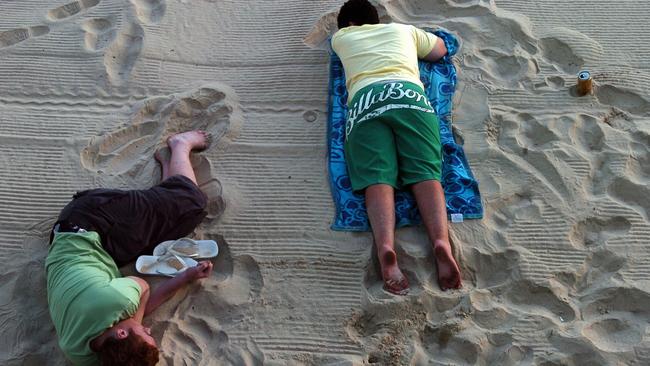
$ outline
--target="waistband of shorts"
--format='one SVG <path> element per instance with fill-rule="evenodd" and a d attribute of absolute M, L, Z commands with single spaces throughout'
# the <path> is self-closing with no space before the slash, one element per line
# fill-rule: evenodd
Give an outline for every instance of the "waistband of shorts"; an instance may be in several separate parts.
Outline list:
<path fill-rule="evenodd" d="M 405 87 L 415 90 L 423 94 L 426 94 L 421 85 L 414 83 L 411 81 L 399 79 L 389 79 L 377 81 L 365 86 L 358 91 L 350 98 L 348 98 L 348 107 L 353 106 L 353 103 L 358 101 L 362 96 L 372 89 L 379 88 L 384 88 L 388 85 L 395 84 L 401 84 Z"/>
<path fill-rule="evenodd" d="M 86 225 L 80 226 L 73 222 L 66 220 L 60 220 L 55 223 L 50 233 L 50 237 L 49 244 L 51 245 L 53 241 L 55 233 L 84 233 L 93 231 L 97 230 L 91 225 Z"/>
<path fill-rule="evenodd" d="M 347 120 L 354 123 L 370 113 L 377 114 L 379 110 L 414 109 L 434 113 L 434 109 L 431 105 L 426 94 L 421 86 L 412 82 L 403 80 L 382 80 L 382 81 L 371 84 L 358 91 L 348 106 L 348 113 Z"/>

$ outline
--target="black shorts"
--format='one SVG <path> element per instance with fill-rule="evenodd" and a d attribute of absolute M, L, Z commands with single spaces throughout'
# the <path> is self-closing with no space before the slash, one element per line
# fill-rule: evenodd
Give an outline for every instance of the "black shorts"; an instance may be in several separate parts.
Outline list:
<path fill-rule="evenodd" d="M 189 235 L 206 216 L 207 197 L 188 177 L 176 175 L 149 189 L 141 190 L 93 189 L 80 192 L 74 195 L 73 199 L 61 212 L 57 221 L 60 231 L 76 231 L 80 228 L 89 231 L 96 231 L 100 236 L 103 247 L 120 266 L 135 260 L 139 255 L 151 253 L 156 245 L 162 241 L 180 238 Z"/>

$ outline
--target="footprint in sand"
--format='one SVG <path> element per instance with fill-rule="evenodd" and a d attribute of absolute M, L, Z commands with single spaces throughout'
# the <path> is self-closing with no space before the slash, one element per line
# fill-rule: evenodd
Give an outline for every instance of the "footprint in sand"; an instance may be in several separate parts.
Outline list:
<path fill-rule="evenodd" d="M 610 218 L 594 217 L 590 217 L 585 220 L 575 224 L 571 231 L 569 236 L 571 244 L 578 249 L 582 249 L 599 246 L 604 246 L 609 239 L 621 237 L 627 234 L 631 227 L 631 223 L 624 217 L 619 216 Z"/>
<path fill-rule="evenodd" d="M 549 351 L 539 356 L 539 361 L 536 365 L 544 366 L 567 365 L 609 365 L 616 364 L 610 362 L 604 357 L 604 353 L 598 351 L 590 341 L 584 337 L 580 337 L 564 331 L 553 331 L 548 333 L 548 342 L 558 351 L 554 352 Z"/>
<path fill-rule="evenodd" d="M 544 56 L 549 62 L 555 65 L 559 70 L 568 74 L 575 74 L 585 65 L 585 60 L 576 55 L 571 47 L 567 43 L 560 39 L 554 37 L 540 38 L 540 46 Z"/>
<path fill-rule="evenodd" d="M 557 273 L 554 278 L 565 286 L 570 291 L 578 293 L 583 293 L 591 291 L 595 284 L 599 285 L 620 278 L 619 271 L 627 266 L 627 259 L 615 252 L 602 248 L 597 248 L 587 255 L 582 265 L 565 272 Z"/>
<path fill-rule="evenodd" d="M 603 85 L 599 85 L 595 90 L 595 95 L 600 103 L 621 109 L 635 115 L 640 115 L 647 116 L 650 112 L 650 98 L 637 90 L 624 87 L 619 87 L 612 85 L 605 84 Z"/>
<path fill-rule="evenodd" d="M 517 316 L 513 314 L 510 310 L 494 301 L 492 292 L 484 290 L 478 290 L 471 293 L 469 296 L 471 308 L 470 317 L 474 323 L 484 329 L 494 331 L 511 329 L 517 320 Z"/>
<path fill-rule="evenodd" d="M 254 325 L 255 321 L 251 310 L 252 302 L 260 299 L 264 283 L 259 266 L 251 256 L 234 256 L 230 250 L 228 243 L 220 236 L 213 237 L 209 235 L 205 238 L 216 240 L 220 246 L 220 253 L 214 261 L 214 271 L 212 277 L 202 282 L 203 291 L 191 291 L 172 314 L 165 314 L 159 317 L 163 324 L 153 328 L 162 330 L 162 334 L 155 335 L 160 341 L 163 357 L 168 365 L 187 364 L 199 364 L 202 360 L 211 359 L 213 364 L 245 365 L 262 364 L 264 357 L 253 341 L 244 343 L 231 341 L 232 332 Z M 164 353 L 164 350 L 175 350 L 170 353 Z"/>
<path fill-rule="evenodd" d="M 85 168 L 99 173 L 118 174 L 123 174 L 129 172 L 137 162 L 137 160 L 153 156 L 153 152 L 160 134 L 158 121 L 149 121 L 143 123 L 135 124 L 114 132 L 106 136 L 102 136 L 96 139 L 91 140 L 91 144 L 82 151 L 81 162 Z"/>
<path fill-rule="evenodd" d="M 143 29 L 137 23 L 130 23 L 123 28 L 118 34 L 116 39 L 108 48 L 104 56 L 104 65 L 110 82 L 115 85 L 122 85 L 128 80 L 132 70 L 141 52 L 143 43 L 144 33 Z"/>
<path fill-rule="evenodd" d="M 610 364 L 601 357 L 606 353 L 626 354 L 630 357 L 637 358 L 637 348 L 643 341 L 649 313 L 647 305 L 650 300 L 650 294 L 642 289 L 628 286 L 624 287 L 614 285 L 614 287 L 607 287 L 597 286 L 592 290 L 587 288 L 586 294 L 580 297 L 579 303 L 583 305 L 580 312 L 585 324 L 580 333 L 583 337 L 576 337 L 574 333 L 552 332 L 548 340 L 563 353 L 580 355 L 580 362 L 569 362 L 573 364 Z M 588 283 L 605 283 L 605 281 L 588 281 Z M 603 260 L 608 260 L 609 255 L 603 255 Z"/>
<path fill-rule="evenodd" d="M 102 174 L 113 175 L 137 175 L 135 170 L 142 169 L 141 161 L 148 161 L 153 165 L 153 154 L 158 148 L 165 147 L 167 137 L 179 132 L 197 129 L 202 129 L 212 134 L 213 144 L 223 137 L 231 128 L 236 126 L 241 116 L 238 102 L 231 89 L 223 85 L 214 85 L 203 87 L 193 92 L 181 93 L 163 97 L 150 98 L 136 104 L 129 115 L 130 123 L 125 127 L 111 133 L 93 138 L 81 155 L 81 162 L 86 169 Z"/>
<path fill-rule="evenodd" d="M 583 329 L 582 334 L 594 344 L 599 349 L 606 352 L 623 352 L 634 351 L 634 347 L 642 341 L 645 331 L 645 326 L 642 326 L 640 322 L 616 318 L 607 318 L 597 321 L 589 325 Z"/>
<path fill-rule="evenodd" d="M 529 80 L 534 79 L 535 75 L 539 72 L 538 67 L 531 58 L 506 53 L 490 48 L 480 50 L 474 55 L 468 57 L 467 61 L 475 66 L 484 68 L 485 76 L 490 78 L 495 83 L 500 83 L 511 86 L 516 86 L 523 80 Z"/>
<path fill-rule="evenodd" d="M 512 286 L 509 287 L 505 295 L 506 299 L 513 304 L 519 306 L 521 310 L 529 309 L 528 313 L 546 315 L 557 320 L 560 323 L 571 322 L 576 319 L 576 311 L 568 301 L 555 293 L 562 290 L 553 286 L 540 285 L 528 280 L 519 280 L 513 282 Z"/>
<path fill-rule="evenodd" d="M 84 21 L 81 26 L 85 33 L 84 40 L 86 49 L 90 51 L 97 51 L 106 48 L 116 38 L 116 31 L 109 19 L 101 18 L 92 18 Z"/>
<path fill-rule="evenodd" d="M 581 313 L 585 320 L 597 320 L 604 316 L 621 318 L 623 315 L 637 317 L 639 322 L 646 322 L 650 317 L 650 309 L 647 305 L 650 301 L 650 293 L 642 289 L 629 286 L 623 287 L 614 287 L 598 288 L 588 293 L 580 298 L 582 306 Z"/>
<path fill-rule="evenodd" d="M 470 270 L 466 272 L 466 276 L 471 276 L 474 280 L 476 288 L 489 288 L 502 285 L 512 280 L 518 273 L 519 262 L 521 254 L 517 250 L 511 249 L 501 252 L 484 253 L 473 247 L 465 256 L 465 263 L 462 264 Z M 500 268 L 500 271 L 492 271 L 491 268 Z"/>
<path fill-rule="evenodd" d="M 436 359 L 442 364 L 467 365 L 475 365 L 479 359 L 479 356 L 484 357 L 479 339 L 475 339 L 467 334 L 462 334 L 455 324 L 447 325 L 446 324 L 433 326 L 427 325 L 421 335 L 422 351 L 427 357 L 424 359 Z"/>
<path fill-rule="evenodd" d="M 134 7 L 137 18 L 144 24 L 153 24 L 159 22 L 165 14 L 166 4 L 164 0 L 130 0 Z"/>
<path fill-rule="evenodd" d="M 211 134 L 213 148 L 225 135 L 229 138 L 236 134 L 241 120 L 241 111 L 234 91 L 225 85 L 211 84 L 191 92 L 181 93 L 168 96 L 151 98 L 136 104 L 127 117 L 130 121 L 128 125 L 105 135 L 94 137 L 81 154 L 81 163 L 88 170 L 96 173 L 103 184 L 119 187 L 142 188 L 155 184 L 160 176 L 159 167 L 153 156 L 157 149 L 166 147 L 166 139 L 175 133 L 198 129 L 204 130 Z M 214 176 L 210 162 L 201 154 L 195 154 L 191 160 L 196 171 L 197 182 L 208 196 L 208 218 L 218 217 L 224 208 L 220 183 Z"/>
<path fill-rule="evenodd" d="M 50 10 L 48 12 L 48 19 L 52 21 L 57 21 L 62 20 L 77 14 L 85 10 L 93 7 L 99 4 L 100 0 L 80 0 L 78 1 L 72 2 Z"/>
<path fill-rule="evenodd" d="M 570 75 L 575 75 L 585 66 L 600 64 L 604 53 L 602 46 L 595 40 L 575 30 L 563 27 L 556 27 L 543 30 L 539 35 L 539 45 L 542 57 L 549 63 L 553 65 L 557 70 Z"/>
<path fill-rule="evenodd" d="M 46 26 L 32 26 L 34 27 L 20 28 L 0 32 L 0 49 L 6 48 L 25 41 L 31 38 L 35 37 L 39 37 L 47 34 L 50 32 L 50 28 Z"/>
<path fill-rule="evenodd" d="M 606 136 L 601 123 L 600 124 L 596 117 L 586 114 L 579 114 L 577 117 L 573 116 L 569 117 L 567 116 L 560 118 L 561 123 L 566 126 L 566 130 L 569 132 L 568 136 L 576 147 L 581 147 L 582 151 L 593 152 L 598 152 L 602 151 L 606 143 Z"/>
<path fill-rule="evenodd" d="M 642 215 L 646 220 L 650 220 L 650 189 L 647 184 L 635 182 L 626 177 L 617 177 L 608 188 L 607 191 L 610 197 L 623 202 L 633 208 Z"/>

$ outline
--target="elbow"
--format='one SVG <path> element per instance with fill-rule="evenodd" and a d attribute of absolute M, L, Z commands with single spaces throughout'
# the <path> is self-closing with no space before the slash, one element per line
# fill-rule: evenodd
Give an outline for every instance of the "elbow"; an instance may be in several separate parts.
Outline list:
<path fill-rule="evenodd" d="M 438 43 L 440 44 L 440 54 L 441 52 L 440 59 L 448 54 L 448 50 L 444 42 L 445 41 L 440 40 Z"/>
<path fill-rule="evenodd" d="M 442 40 L 439 40 L 434 46 L 430 53 L 425 56 L 424 60 L 431 62 L 435 62 L 447 55 L 448 51 L 445 44 Z"/>
<path fill-rule="evenodd" d="M 141 288 L 143 294 L 146 293 L 148 294 L 150 290 L 150 286 L 147 282 L 143 280 L 140 284 Z"/>

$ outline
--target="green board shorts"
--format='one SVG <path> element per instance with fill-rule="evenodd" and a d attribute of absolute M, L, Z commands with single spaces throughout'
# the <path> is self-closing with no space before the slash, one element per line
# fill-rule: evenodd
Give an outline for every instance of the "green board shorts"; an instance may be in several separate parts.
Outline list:
<path fill-rule="evenodd" d="M 425 94 L 421 86 L 407 81 L 393 80 L 373 83 L 361 89 L 348 104 L 349 110 L 346 125 L 345 156 L 353 191 L 361 191 L 373 184 L 388 184 L 398 189 L 427 180 L 440 180 L 442 168 L 442 156 L 438 117 Z"/>

